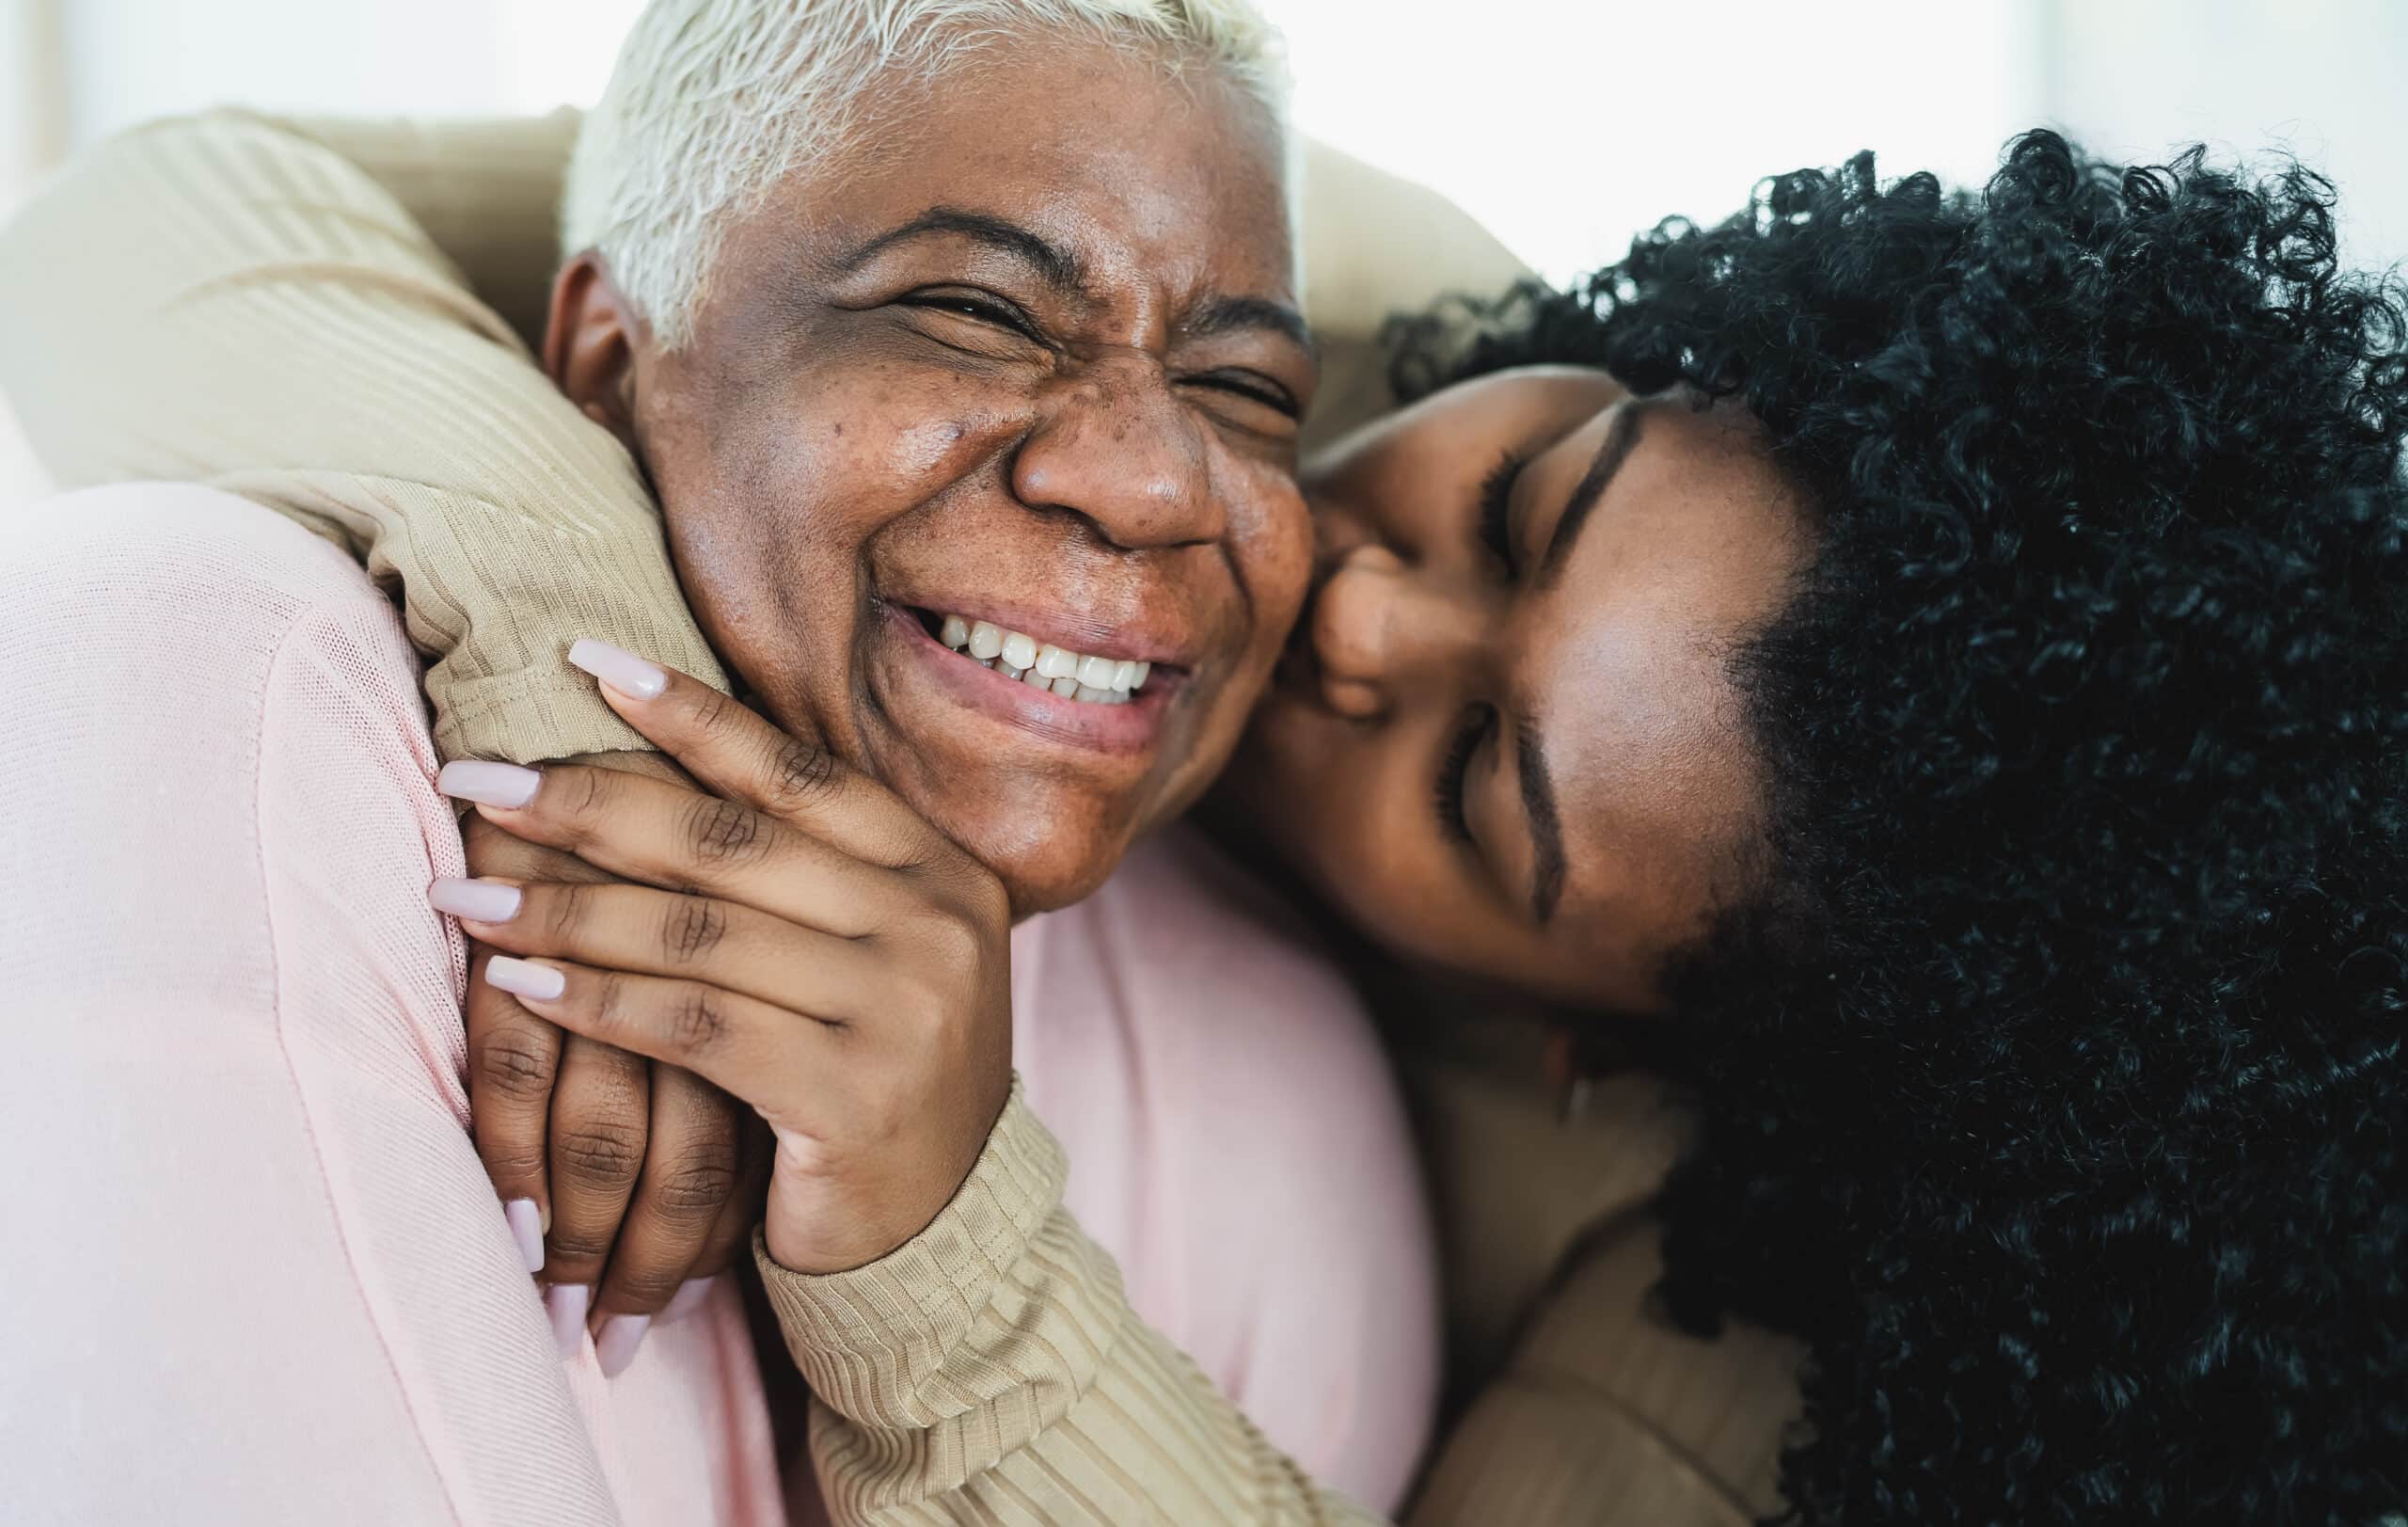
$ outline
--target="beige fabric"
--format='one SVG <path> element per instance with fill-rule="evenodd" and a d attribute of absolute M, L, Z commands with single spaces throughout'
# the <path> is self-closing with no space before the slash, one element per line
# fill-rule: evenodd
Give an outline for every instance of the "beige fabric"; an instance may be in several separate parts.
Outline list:
<path fill-rule="evenodd" d="M 137 131 L 103 146 L 27 203 L 0 239 L 0 377 L 30 442 L 62 487 L 135 478 L 183 480 L 222 487 L 283 512 L 345 546 L 378 578 L 401 582 L 410 640 L 429 658 L 437 744 L 446 756 L 502 756 L 518 761 L 643 745 L 561 656 L 578 635 L 599 635 L 722 685 L 725 677 L 686 610 L 667 556 L 659 516 L 628 453 L 550 388 L 505 321 L 475 298 L 406 207 L 331 150 L 266 120 L 221 113 Z M 445 216 L 442 177 L 403 179 Z M 496 159 L 508 184 L 524 185 L 519 153 Z"/>
<path fill-rule="evenodd" d="M 656 509 L 625 450 L 568 406 L 530 361 L 553 262 L 551 207 L 574 118 L 460 125 L 288 123 L 222 112 L 158 125 L 113 141 L 49 188 L 0 234 L 0 376 L 39 452 L 65 485 L 142 476 L 207 482 L 252 497 L 334 538 L 402 589 L 411 638 L 427 653 L 441 750 L 526 761 L 641 743 L 559 660 L 568 640 L 594 633 L 722 682 L 675 589 Z M 1059 1209 L 1060 1153 L 1024 1106 L 1014 1105 L 952 1209 L 895 1258 L 838 1280 L 796 1280 L 768 1268 L 797 1359 L 827 1396 L 815 1443 L 840 1520 L 1202 1523 L 1360 1520 L 1271 1450 L 1191 1364 L 1129 1313 L 1111 1265 Z M 1635 1332 L 1637 1274 L 1616 1260 L 1618 1277 L 1569 1283 L 1518 1361 L 1438 1464 L 1418 1522 L 1588 1520 L 1664 1527 L 1719 1522 L 1754 1491 L 1787 1393 L 1751 1348 Z M 1578 1226 L 1644 1200 L 1668 1159 L 1662 1112 L 1634 1096 L 1593 1111 L 1597 1125 L 1564 1134 L 1497 1074 L 1442 1055 L 1406 1069 L 1436 1161 L 1466 1370 L 1485 1373 Z M 1386 405 L 1370 340 L 1381 316 L 1452 288 L 1497 289 L 1521 268 L 1456 210 L 1366 168 L 1316 150 L 1307 281 L 1328 350 L 1323 431 Z M 1661 1392 L 1676 1422 L 1643 1423 Z"/>

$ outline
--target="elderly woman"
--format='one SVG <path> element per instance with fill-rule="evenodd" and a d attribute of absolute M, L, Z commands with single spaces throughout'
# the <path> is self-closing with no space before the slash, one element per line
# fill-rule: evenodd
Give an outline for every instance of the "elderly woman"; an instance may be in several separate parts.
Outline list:
<path fill-rule="evenodd" d="M 1416 337 L 1400 376 L 1420 402 L 1337 447 L 1308 471 L 1319 555 L 1301 640 L 1220 794 L 1223 819 L 1385 950 L 1364 961 L 1622 1015 L 1611 1031 L 1697 1088 L 1702 1131 L 1661 1203 L 1668 1311 L 1691 1329 L 1751 1316 L 1806 1339 L 1804 1427 L 1782 1461 L 1787 1507 L 1808 1521 L 2371 1519 L 2400 1503 L 2399 1042 L 2408 551 L 2399 458 L 2408 416 L 2397 303 L 2335 267 L 2327 193 L 2299 172 L 2257 188 L 2199 164 L 2116 175 L 2036 135 L 1980 198 L 1945 197 L 1929 179 L 1798 173 L 1721 228 L 1671 227 L 1568 295 L 1528 291 Z M 1129 1309 L 1059 1201 L 1062 1158 L 1018 1102 L 985 1142 L 935 1221 L 871 1265 L 833 1272 L 816 1153 L 782 1152 L 761 1241 L 763 1277 L 822 1408 L 818 1453 L 840 1517 L 995 1515 L 1054 1521 L 1319 1519 L 1352 1515 L 1283 1459 Z M 850 762 L 806 751 L 638 653 L 582 648 L 613 709 L 713 785 L 776 876 L 660 855 L 673 795 L 547 768 L 478 808 L 519 837 L 578 851 L 749 920 L 831 870 L 823 847 L 914 831 Z M 829 1111 L 828 1042 L 799 977 L 779 991 L 725 942 L 672 961 L 533 877 L 474 931 L 513 952 L 502 977 L 541 1017 L 711 1075 L 794 1137 Z M 1419 1508 L 1432 1520 L 1597 1514 L 1630 1480 L 1578 1472 L 1639 1435 L 1685 1453 L 1689 1435 L 1608 1405 L 1592 1433 L 1543 1432 L 1511 1391 L 1468 1424 L 1560 1447 L 1547 1502 L 1446 1459 Z M 928 661 L 957 663 L 968 707 L 1027 686 L 932 610 Z M 1644 1221 L 1604 1226 L 1591 1272 L 1634 1297 L 1655 1241 Z M 1615 1382 L 1551 1322 L 1534 1331 L 1530 1361 L 1559 1388 Z M 927 1111 L 974 1118 L 1000 1072 L 992 1055 L 940 1076 Z M 1700 1492 L 1628 1520 L 1737 1514 L 1745 1473 L 1716 1479 L 1689 1455 Z"/>

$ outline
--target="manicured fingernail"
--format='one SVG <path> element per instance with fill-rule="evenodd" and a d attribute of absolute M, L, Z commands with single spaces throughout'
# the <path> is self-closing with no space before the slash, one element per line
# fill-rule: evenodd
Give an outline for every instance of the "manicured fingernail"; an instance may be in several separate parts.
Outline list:
<path fill-rule="evenodd" d="M 496 955 L 485 966 L 485 981 L 497 989 L 515 994 L 539 1000 L 558 999 L 564 992 L 565 978 L 562 971 L 512 957 Z"/>
<path fill-rule="evenodd" d="M 486 923 L 505 923 L 516 915 L 524 897 L 520 888 L 494 882 L 442 876 L 432 883 L 428 891 L 429 901 L 436 911 L 468 921 Z"/>
<path fill-rule="evenodd" d="M 637 699 L 651 699 L 660 694 L 667 687 L 667 674 L 661 667 L 610 644 L 589 638 L 575 641 L 567 651 L 568 660 L 612 689 Z"/>
<path fill-rule="evenodd" d="M 586 1335 L 586 1318 L 593 1292 L 592 1286 L 583 1284 L 554 1284 L 546 1292 L 545 1301 L 559 1349 L 562 1358 L 574 1358 L 580 1350 Z"/>
<path fill-rule="evenodd" d="M 483 760 L 457 760 L 444 765 L 438 774 L 437 788 L 444 796 L 509 808 L 522 808 L 533 800 L 542 780 L 537 771 L 507 763 Z"/>
<path fill-rule="evenodd" d="M 598 1364 L 605 1377 L 615 1377 L 629 1365 L 653 1318 L 643 1314 L 622 1314 L 609 1317 L 604 1322 L 595 1343 Z"/>
<path fill-rule="evenodd" d="M 678 1292 L 662 1311 L 658 1318 L 664 1322 L 679 1320 L 698 1310 L 706 1302 L 717 1281 L 716 1277 L 693 1279 L 685 1281 Z"/>
<path fill-rule="evenodd" d="M 528 1197 L 509 1201 L 504 1204 L 506 1219 L 528 1272 L 538 1273 L 545 1264 L 546 1256 L 540 1212 L 535 1201 Z"/>

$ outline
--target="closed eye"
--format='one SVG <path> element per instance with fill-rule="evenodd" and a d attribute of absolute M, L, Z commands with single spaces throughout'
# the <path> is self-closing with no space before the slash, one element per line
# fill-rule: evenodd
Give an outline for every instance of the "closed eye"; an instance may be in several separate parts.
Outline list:
<path fill-rule="evenodd" d="M 1471 706 L 1442 760 L 1434 791 L 1434 804 L 1443 834 L 1452 840 L 1470 845 L 1474 840 L 1468 825 L 1465 798 L 1466 772 L 1480 745 L 1495 728 L 1498 715 L 1490 705 Z"/>
<path fill-rule="evenodd" d="M 1529 458 L 1518 450 L 1508 450 L 1485 477 L 1479 491 L 1476 520 L 1478 539 L 1501 563 L 1510 578 L 1516 570 L 1512 540 L 1510 515 L 1513 492 Z"/>
<path fill-rule="evenodd" d="M 1033 321 L 1017 307 L 985 294 L 954 289 L 929 289 L 910 293 L 895 300 L 898 306 L 956 314 L 1011 332 L 1034 342 L 1044 342 Z"/>
<path fill-rule="evenodd" d="M 1249 372 L 1215 372 L 1185 378 L 1192 385 L 1221 391 L 1259 403 L 1291 420 L 1301 420 L 1301 406 L 1289 390 L 1270 378 Z"/>

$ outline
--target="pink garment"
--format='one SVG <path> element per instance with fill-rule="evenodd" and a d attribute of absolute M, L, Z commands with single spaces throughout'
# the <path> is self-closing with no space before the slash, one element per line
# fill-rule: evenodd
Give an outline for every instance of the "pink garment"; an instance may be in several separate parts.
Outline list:
<path fill-rule="evenodd" d="M 389 606 L 341 551 L 255 505 L 204 488 L 144 485 L 80 493 L 0 518 L 0 991 L 9 1029 L 0 1106 L 0 1513 L 12 1522 L 768 1523 L 783 1519 L 768 1429 L 739 1303 L 727 1287 L 688 1319 L 658 1324 L 626 1374 L 605 1382 L 588 1349 L 563 1363 L 467 1134 L 459 937 L 423 900 L 429 879 L 462 872 L 459 838 L 434 775 L 415 663 Z M 1248 914 L 1243 885 L 1187 849 L 1154 848 L 1099 899 L 1016 935 L 1017 1042 L 1032 1096 L 1071 1152 L 1073 1205 L 1124 1266 L 1134 1300 L 1310 1468 L 1381 1503 L 1400 1493 L 1425 1428 L 1436 1359 L 1432 1263 L 1408 1148 L 1386 1072 L 1344 988 Z"/>

